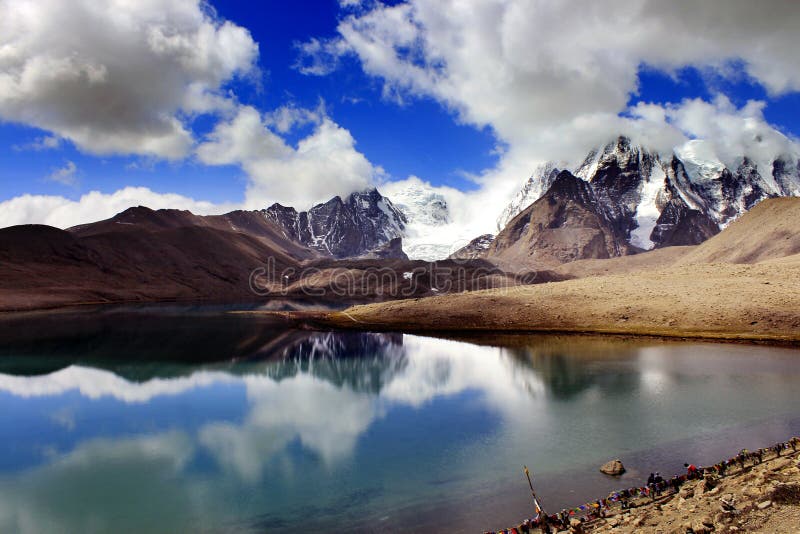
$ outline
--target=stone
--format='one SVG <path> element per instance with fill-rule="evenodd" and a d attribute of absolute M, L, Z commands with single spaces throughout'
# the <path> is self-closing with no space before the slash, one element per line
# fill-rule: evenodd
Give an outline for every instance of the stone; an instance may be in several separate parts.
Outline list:
<path fill-rule="evenodd" d="M 716 487 L 718 481 L 717 477 L 711 474 L 705 474 L 703 481 L 703 492 L 709 492 Z"/>
<path fill-rule="evenodd" d="M 688 499 L 694 497 L 694 488 L 692 487 L 687 486 L 683 486 L 679 492 L 680 498 L 684 499 Z"/>
<path fill-rule="evenodd" d="M 583 534 L 584 530 L 583 527 L 583 523 L 579 520 L 575 518 L 572 518 L 569 523 L 570 526 L 569 529 L 570 534 Z"/>
<path fill-rule="evenodd" d="M 704 516 L 701 518 L 701 522 L 704 526 L 709 527 L 713 527 L 714 523 L 711 517 L 709 516 Z"/>
<path fill-rule="evenodd" d="M 613 476 L 618 476 L 624 473 L 625 469 L 620 459 L 616 459 L 608 462 L 604 464 L 600 467 L 600 471 L 605 474 Z"/>
<path fill-rule="evenodd" d="M 761 491 L 757 488 L 751 485 L 747 485 L 742 491 L 742 493 L 748 497 L 753 498 L 755 498 L 761 495 Z"/>
<path fill-rule="evenodd" d="M 766 501 L 764 501 L 758 504 L 757 507 L 759 510 L 763 510 L 768 508 L 772 506 L 772 502 L 768 500 Z"/>

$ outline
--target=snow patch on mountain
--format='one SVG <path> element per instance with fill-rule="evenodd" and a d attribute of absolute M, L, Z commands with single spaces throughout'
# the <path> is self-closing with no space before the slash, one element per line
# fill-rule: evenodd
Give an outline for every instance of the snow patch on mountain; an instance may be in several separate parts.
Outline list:
<path fill-rule="evenodd" d="M 649 251 L 655 247 L 655 243 L 651 240 L 651 236 L 661 212 L 657 202 L 659 193 L 664 189 L 666 174 L 663 168 L 658 164 L 654 166 L 651 174 L 646 182 L 642 184 L 641 200 L 637 208 L 635 219 L 638 225 L 631 233 L 630 244 Z"/>
<path fill-rule="evenodd" d="M 396 208 L 403 212 L 409 223 L 416 223 L 421 225 L 436 226 L 447 224 L 450 220 L 447 201 L 444 196 L 419 180 L 413 180 L 402 188 L 392 187 L 385 188 L 389 197 Z"/>
<path fill-rule="evenodd" d="M 513 218 L 527 207 L 537 200 L 545 193 L 559 173 L 559 169 L 554 162 L 547 162 L 538 166 L 520 190 L 502 212 L 497 221 L 497 227 L 498 231 L 502 230 Z"/>
<path fill-rule="evenodd" d="M 686 171 L 690 179 L 695 183 L 701 183 L 719 179 L 726 166 L 717 155 L 711 143 L 705 140 L 690 140 L 683 145 L 679 146 L 674 149 L 674 153 L 683 164 Z"/>
<path fill-rule="evenodd" d="M 403 248 L 410 259 L 429 261 L 444 259 L 455 250 L 453 242 L 459 242 L 459 235 L 466 230 L 453 223 L 447 199 L 442 193 L 416 177 L 412 177 L 401 182 L 390 182 L 381 186 L 395 207 L 402 212 L 407 221 L 403 234 Z"/>

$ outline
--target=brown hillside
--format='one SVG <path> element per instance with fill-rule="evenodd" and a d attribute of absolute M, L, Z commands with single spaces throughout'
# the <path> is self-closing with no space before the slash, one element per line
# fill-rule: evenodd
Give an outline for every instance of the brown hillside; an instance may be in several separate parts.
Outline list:
<path fill-rule="evenodd" d="M 780 258 L 800 253 L 800 198 L 786 197 L 764 200 L 726 228 L 723 232 L 703 243 L 679 260 L 680 263 L 757 263 L 762 261 Z"/>
<path fill-rule="evenodd" d="M 320 317 L 322 324 L 371 330 L 539 331 L 592 332 L 739 339 L 779 340 L 800 343 L 800 233 L 793 229 L 800 213 L 800 198 L 782 198 L 765 201 L 715 237 L 697 247 L 673 247 L 613 260 L 589 260 L 562 266 L 555 273 L 580 277 L 561 282 L 361 306 Z"/>

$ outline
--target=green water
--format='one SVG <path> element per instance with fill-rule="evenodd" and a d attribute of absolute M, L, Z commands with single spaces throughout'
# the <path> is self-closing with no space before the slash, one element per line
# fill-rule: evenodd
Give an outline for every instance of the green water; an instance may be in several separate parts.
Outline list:
<path fill-rule="evenodd" d="M 150 308 L 34 317 L 0 322 L 0 532 L 332 532 L 478 531 L 512 525 L 531 513 L 522 464 L 530 466 L 544 504 L 555 510 L 603 495 L 612 489 L 642 484 L 648 472 L 677 473 L 685 461 L 710 463 L 746 447 L 765 446 L 800 432 L 800 351 L 758 346 L 613 340 L 605 338 L 515 336 L 466 342 L 404 335 L 286 331 L 280 326 L 211 309 Z M 596 471 L 600 463 L 619 456 L 630 470 L 622 479 L 610 479 Z"/>

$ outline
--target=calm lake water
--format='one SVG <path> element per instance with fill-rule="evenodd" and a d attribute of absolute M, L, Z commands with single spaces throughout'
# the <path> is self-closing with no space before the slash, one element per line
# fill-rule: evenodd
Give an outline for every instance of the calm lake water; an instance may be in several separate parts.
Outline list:
<path fill-rule="evenodd" d="M 554 511 L 598 497 L 613 489 L 642 484 L 650 470 L 669 475 L 682 471 L 683 462 L 712 463 L 745 447 L 766 446 L 800 432 L 800 350 L 755 346 L 623 340 L 568 336 L 512 336 L 468 342 L 395 334 L 296 332 L 246 316 L 225 314 L 223 309 L 162 307 L 34 316 L 0 321 L 0 532 L 307 532 L 479 531 L 510 526 L 533 514 L 522 466 L 529 465 L 544 506 Z M 598 465 L 619 456 L 630 470 L 619 480 L 598 473 Z"/>

